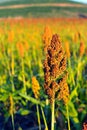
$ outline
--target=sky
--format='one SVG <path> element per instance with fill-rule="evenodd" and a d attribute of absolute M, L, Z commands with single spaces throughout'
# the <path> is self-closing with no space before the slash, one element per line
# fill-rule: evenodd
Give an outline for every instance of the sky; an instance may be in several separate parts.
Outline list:
<path fill-rule="evenodd" d="M 0 0 L 1 4 L 2 2 L 11 1 L 16 1 L 14 0 Z"/>
<path fill-rule="evenodd" d="M 85 3 L 87 4 L 87 0 L 71 0 L 74 1 Z"/>

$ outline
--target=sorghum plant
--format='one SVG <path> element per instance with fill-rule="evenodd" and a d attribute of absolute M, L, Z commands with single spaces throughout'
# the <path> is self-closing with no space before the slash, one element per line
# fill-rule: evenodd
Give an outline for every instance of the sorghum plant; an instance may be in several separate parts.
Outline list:
<path fill-rule="evenodd" d="M 32 88 L 35 98 L 38 99 L 39 97 L 39 93 L 40 87 L 38 82 L 36 78 L 36 77 L 33 76 L 32 79 Z M 41 130 L 41 125 L 40 118 L 39 109 L 38 105 L 36 105 L 37 113 L 38 122 L 39 126 L 39 130 Z"/>
<path fill-rule="evenodd" d="M 64 51 L 62 47 L 62 44 L 61 44 L 59 36 L 56 34 L 54 35 L 53 36 L 51 42 L 48 47 L 47 49 L 46 58 L 44 61 L 44 81 L 45 79 L 44 87 L 47 94 L 50 100 L 52 111 L 52 120 L 51 129 L 54 130 L 54 115 L 55 101 L 56 97 L 57 99 L 61 99 L 63 100 L 65 104 L 67 104 L 69 95 L 69 91 L 68 86 L 66 80 L 66 74 L 67 76 L 66 67 L 66 57 Z"/>
<path fill-rule="evenodd" d="M 40 86 L 39 83 L 34 75 L 32 78 L 32 90 L 34 94 L 35 98 L 39 100 L 40 95 L 40 91 L 39 93 L 40 90 Z M 41 106 L 41 110 L 44 122 L 45 126 L 45 130 L 48 130 L 48 128 L 46 120 L 43 109 Z M 39 127 L 39 130 L 41 130 L 41 126 L 40 119 L 39 109 L 38 105 L 36 106 L 37 110 L 37 114 Z"/>

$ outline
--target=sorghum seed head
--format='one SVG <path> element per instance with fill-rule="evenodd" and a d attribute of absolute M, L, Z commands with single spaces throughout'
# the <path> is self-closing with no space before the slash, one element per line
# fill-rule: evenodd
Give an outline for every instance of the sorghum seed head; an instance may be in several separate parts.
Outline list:
<path fill-rule="evenodd" d="M 38 81 L 37 80 L 35 76 L 33 76 L 32 79 L 32 88 L 35 98 L 39 99 L 37 98 L 39 98 L 39 94 L 40 86 Z"/>
<path fill-rule="evenodd" d="M 55 97 L 56 92 L 60 91 L 59 92 L 58 94 L 59 94 L 58 98 L 64 101 L 65 104 L 67 104 L 69 95 L 69 91 L 68 86 L 66 82 L 66 78 L 65 73 L 63 77 L 62 75 L 66 70 L 66 56 L 63 50 L 62 45 L 60 41 L 60 39 L 58 35 L 56 34 L 54 35 L 53 36 L 51 42 L 47 48 L 46 57 L 45 61 L 44 62 L 44 82 L 45 80 L 44 87 L 46 92 L 49 98 L 51 103 L 52 103 L 52 102 Z M 62 76 L 62 80 L 59 79 L 60 76 Z M 60 82 L 57 82 L 57 80 L 58 78 Z"/>

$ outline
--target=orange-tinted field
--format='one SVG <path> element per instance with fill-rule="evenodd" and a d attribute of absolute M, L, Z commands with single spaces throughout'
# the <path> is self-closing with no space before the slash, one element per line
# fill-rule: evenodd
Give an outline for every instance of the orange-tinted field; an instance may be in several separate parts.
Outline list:
<path fill-rule="evenodd" d="M 36 130 L 37 129 L 42 130 L 46 129 L 47 130 L 53 130 L 52 126 L 55 119 L 55 130 L 83 130 L 87 130 L 87 19 L 66 19 L 60 18 L 62 19 L 1 19 L 0 22 L 0 121 L 1 119 L 0 126 L 0 130 L 4 129 L 5 130 L 23 130 L 32 129 Z M 55 112 L 53 117 L 53 107 L 51 109 L 51 105 L 49 100 L 49 95 L 53 95 L 45 91 L 45 86 L 47 67 L 45 73 L 44 68 L 44 61 L 47 57 L 46 56 L 50 57 L 49 50 L 51 41 L 53 34 L 58 34 L 59 43 L 62 43 L 63 50 L 59 49 L 61 53 L 63 51 L 62 55 L 66 56 L 66 65 L 67 63 L 66 69 L 68 76 L 66 80 L 68 86 L 69 92 L 69 96 L 66 103 L 66 98 L 67 92 L 64 88 L 61 91 L 61 84 L 56 95 L 60 95 L 61 92 L 61 98 L 55 98 Z M 56 78 L 56 82 L 60 84 L 58 80 L 63 79 L 60 77 Z M 50 80 L 55 80 L 52 76 Z M 51 111 L 52 109 L 52 120 L 51 117 Z M 43 78 L 45 74 L 45 79 Z M 52 87 L 51 89 L 54 91 Z M 84 121 L 84 126 L 83 124 Z M 83 129 L 82 128 L 83 125 Z"/>

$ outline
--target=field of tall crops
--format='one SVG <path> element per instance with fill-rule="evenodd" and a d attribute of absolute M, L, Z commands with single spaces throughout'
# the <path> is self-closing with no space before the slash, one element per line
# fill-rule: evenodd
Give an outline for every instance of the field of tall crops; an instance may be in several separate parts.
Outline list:
<path fill-rule="evenodd" d="M 85 19 L 2 19 L 0 22 L 0 130 L 87 130 L 87 20 Z"/>

